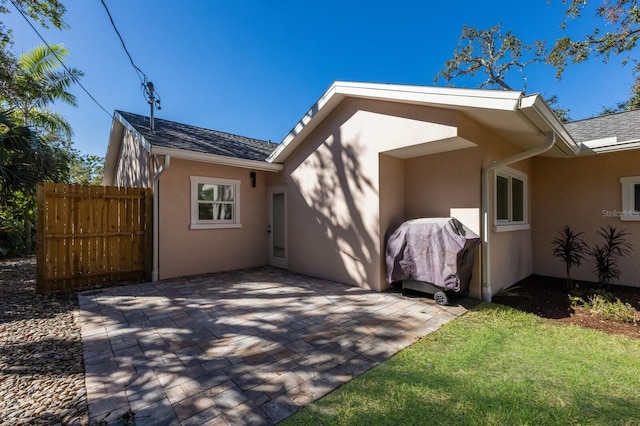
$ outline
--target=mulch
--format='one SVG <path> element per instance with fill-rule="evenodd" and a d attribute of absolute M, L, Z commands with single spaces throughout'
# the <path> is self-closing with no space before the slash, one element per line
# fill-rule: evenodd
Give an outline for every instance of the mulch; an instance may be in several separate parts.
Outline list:
<path fill-rule="evenodd" d="M 492 297 L 493 302 L 509 306 L 559 323 L 572 324 L 579 326 L 598 330 L 613 334 L 622 335 L 640 340 L 640 288 L 611 285 L 609 291 L 623 302 L 628 303 L 636 309 L 637 324 L 619 322 L 604 319 L 584 308 L 571 306 L 565 280 L 557 278 L 538 276 L 533 275 L 513 286 L 515 290 Z M 585 289 L 594 287 L 594 283 L 584 283 L 578 283 L 579 288 Z"/>

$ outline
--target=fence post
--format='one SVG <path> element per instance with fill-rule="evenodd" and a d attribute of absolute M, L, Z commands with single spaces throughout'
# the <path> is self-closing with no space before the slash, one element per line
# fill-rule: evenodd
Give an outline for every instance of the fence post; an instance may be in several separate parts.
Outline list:
<path fill-rule="evenodd" d="M 46 291 L 45 284 L 46 286 L 46 266 L 45 259 L 46 261 L 45 230 L 45 190 L 43 182 L 36 185 L 36 288 L 36 293 L 40 294 Z"/>

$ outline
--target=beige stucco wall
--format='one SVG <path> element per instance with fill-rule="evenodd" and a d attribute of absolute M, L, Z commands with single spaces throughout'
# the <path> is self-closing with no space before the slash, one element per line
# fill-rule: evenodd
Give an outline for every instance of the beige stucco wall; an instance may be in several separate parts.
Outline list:
<path fill-rule="evenodd" d="M 406 190 L 406 220 L 423 217 L 450 217 L 453 209 L 474 209 L 476 217 L 471 220 L 464 218 L 457 218 L 469 227 L 477 229 L 480 215 L 480 176 L 482 165 L 482 148 L 476 147 L 449 152 L 424 156 L 406 160 L 405 186 Z M 480 297 L 480 286 L 481 278 L 479 249 L 476 253 L 474 269 L 470 286 L 470 296 L 475 297 Z"/>
<path fill-rule="evenodd" d="M 379 154 L 379 224 L 381 241 L 380 250 L 382 260 L 380 263 L 380 281 L 383 288 L 387 288 L 386 281 L 386 271 L 385 249 L 386 237 L 391 233 L 406 220 L 405 175 L 405 161 L 401 159 L 396 158 L 383 154 Z"/>
<path fill-rule="evenodd" d="M 112 185 L 122 187 L 151 187 L 152 183 L 152 169 L 151 156 L 133 135 L 129 130 L 124 129 L 123 134 L 122 142 L 116 165 L 116 169 Z"/>
<path fill-rule="evenodd" d="M 289 222 L 289 270 L 378 290 L 387 285 L 381 280 L 382 262 L 381 250 L 384 245 L 384 232 L 380 228 L 381 219 L 385 224 L 393 215 L 380 218 L 379 187 L 380 183 L 379 168 L 379 153 L 386 150 L 452 136 L 456 133 L 456 116 L 454 112 L 408 105 L 350 100 L 346 100 L 323 121 L 288 158 L 282 175 L 287 186 Z"/>
<path fill-rule="evenodd" d="M 250 174 L 251 170 L 172 158 L 169 169 L 159 178 L 159 202 L 160 206 L 159 219 L 159 279 L 262 266 L 267 263 L 267 195 L 266 172 L 256 171 L 256 187 L 251 187 Z M 190 195 L 191 187 L 190 176 L 197 176 L 240 180 L 240 210 L 242 227 L 238 229 L 189 229 L 191 212 L 191 202 Z"/>
<path fill-rule="evenodd" d="M 576 232 L 584 232 L 584 240 L 592 246 L 602 241 L 596 234 L 600 227 L 610 225 L 629 232 L 628 240 L 633 246 L 633 251 L 631 256 L 622 260 L 620 264 L 622 274 L 618 283 L 631 286 L 640 286 L 640 264 L 637 260 L 640 249 L 640 222 L 628 221 L 621 221 L 614 211 L 622 211 L 622 202 L 620 177 L 640 175 L 640 151 L 632 150 L 617 153 L 601 154 L 571 159 L 536 158 L 533 162 L 533 170 L 535 178 L 533 182 L 533 236 L 534 272 L 539 275 L 565 277 L 564 263 L 552 257 L 552 243 L 563 226 L 568 225 Z M 597 281 L 597 276 L 593 271 L 593 261 L 588 257 L 586 263 L 571 272 L 574 279 L 589 281 Z"/>
<path fill-rule="evenodd" d="M 419 157 L 406 160 L 405 190 L 407 219 L 422 217 L 443 217 L 454 216 L 479 233 L 481 206 L 481 175 L 483 167 L 493 162 L 502 160 L 518 153 L 517 149 L 496 135 L 463 116 L 460 120 L 460 133 L 478 145 L 476 147 Z M 502 288 L 510 286 L 531 274 L 533 270 L 532 263 L 531 236 L 530 230 L 503 232 L 496 232 L 495 227 L 490 225 L 490 277 L 493 295 Z M 476 254 L 473 276 L 470 288 L 470 294 L 479 298 L 481 285 L 480 250 Z M 531 161 L 523 161 L 510 166 L 527 174 L 530 194 L 531 176 Z M 493 176 L 490 176 L 490 199 L 493 200 Z M 493 225 L 493 204 L 491 202 L 490 221 Z"/>
<path fill-rule="evenodd" d="M 404 219 L 426 216 L 449 216 L 453 209 L 480 209 L 480 178 L 482 166 L 515 154 L 517 149 L 468 118 L 454 111 L 394 103 L 347 99 L 323 121 L 286 160 L 283 173 L 269 177 L 269 186 L 286 182 L 288 194 L 289 269 L 294 271 L 376 290 L 386 289 L 384 257 L 385 234 Z M 527 231 L 492 233 L 492 278 L 497 288 L 509 286 L 532 273 L 531 232 Z M 394 149 L 452 138 L 461 136 L 480 147 L 404 160 L 384 154 Z M 513 166 L 530 173 L 530 163 L 526 161 Z M 479 266 L 476 266 L 475 285 L 479 288 Z"/>

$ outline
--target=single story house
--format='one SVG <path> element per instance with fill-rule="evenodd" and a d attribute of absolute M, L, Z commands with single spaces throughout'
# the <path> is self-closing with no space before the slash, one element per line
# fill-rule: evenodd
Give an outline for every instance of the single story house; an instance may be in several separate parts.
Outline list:
<path fill-rule="evenodd" d="M 158 119 L 151 125 L 149 117 L 118 111 L 114 115 L 105 164 L 104 185 L 154 187 L 154 280 L 267 265 L 379 291 L 388 288 L 385 278 L 385 236 L 405 220 L 421 217 L 455 217 L 482 236 L 471 288 L 472 295 L 488 300 L 499 291 L 532 274 L 564 277 L 564 265 L 552 256 L 552 241 L 564 224 L 584 233 L 589 244 L 597 241 L 597 229 L 608 224 L 627 231 L 636 251 L 640 246 L 640 138 L 640 110 L 562 124 L 539 94 L 528 95 L 518 92 L 344 82 L 335 82 L 278 144 Z M 621 262 L 621 284 L 640 287 L 640 264 L 629 257 Z M 595 281 L 591 264 L 576 269 L 574 278 Z"/>

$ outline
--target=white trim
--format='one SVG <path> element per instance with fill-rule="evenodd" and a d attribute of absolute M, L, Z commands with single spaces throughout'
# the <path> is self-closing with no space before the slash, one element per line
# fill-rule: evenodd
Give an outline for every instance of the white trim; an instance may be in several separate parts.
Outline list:
<path fill-rule="evenodd" d="M 528 193 L 528 177 L 526 173 L 520 171 L 510 167 L 500 167 L 494 171 L 494 190 L 493 201 L 494 212 L 493 216 L 494 220 L 494 229 L 504 228 L 497 232 L 502 232 L 512 230 L 526 229 L 521 226 L 528 226 L 528 210 L 529 206 Z M 497 185 L 498 177 L 500 177 L 508 179 L 508 219 L 500 221 L 497 217 L 497 206 L 498 202 L 497 191 Z M 512 185 L 512 181 L 514 178 L 523 182 L 523 221 L 513 221 Z"/>
<path fill-rule="evenodd" d="M 190 176 L 190 193 L 191 215 L 190 229 L 205 229 L 228 228 L 241 228 L 240 211 L 240 205 L 241 195 L 240 190 L 241 180 L 196 176 Z M 198 207 L 199 203 L 197 191 L 198 184 L 224 185 L 233 187 L 234 195 L 234 199 L 232 203 L 227 203 L 233 205 L 233 217 L 229 220 L 200 220 L 198 214 L 199 210 Z"/>
<path fill-rule="evenodd" d="M 242 224 L 240 223 L 228 223 L 196 224 L 192 224 L 194 223 L 190 224 L 189 229 L 233 229 L 242 228 Z"/>
<path fill-rule="evenodd" d="M 151 152 L 151 144 L 145 139 L 143 135 L 134 128 L 123 116 L 116 111 L 114 113 L 114 117 L 118 119 L 121 123 L 125 129 L 129 130 L 135 137 L 137 136 L 138 141 L 147 152 Z"/>
<path fill-rule="evenodd" d="M 516 231 L 529 230 L 530 228 L 530 224 L 514 224 L 512 225 L 498 225 L 494 226 L 494 232 L 507 232 Z"/>
<path fill-rule="evenodd" d="M 275 172 L 283 170 L 283 165 L 262 161 L 242 159 L 212 154 L 201 153 L 171 148 L 152 146 L 151 150 L 152 154 L 166 155 L 170 155 L 174 158 L 224 165 L 251 169 L 255 170 Z"/>
<path fill-rule="evenodd" d="M 621 221 L 640 221 L 640 212 L 635 210 L 635 185 L 640 185 L 640 176 L 631 176 L 629 177 L 621 177 L 620 182 L 622 186 L 622 210 L 619 215 Z"/>
<path fill-rule="evenodd" d="M 518 109 L 533 123 L 540 129 L 546 133 L 551 130 L 563 143 L 559 144 L 557 142 L 553 144 L 565 157 L 572 157 L 578 155 L 581 150 L 581 145 L 575 142 L 572 136 L 565 128 L 551 108 L 546 103 L 538 93 L 533 95 L 523 96 L 520 100 Z"/>
<path fill-rule="evenodd" d="M 628 150 L 632 150 L 640 148 L 640 140 L 618 141 L 616 136 L 592 141 L 583 142 L 584 150 L 583 154 L 596 153 L 605 153 L 618 152 Z"/>

